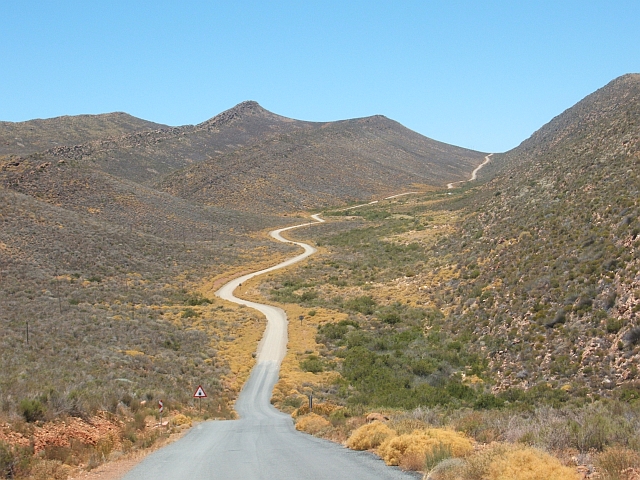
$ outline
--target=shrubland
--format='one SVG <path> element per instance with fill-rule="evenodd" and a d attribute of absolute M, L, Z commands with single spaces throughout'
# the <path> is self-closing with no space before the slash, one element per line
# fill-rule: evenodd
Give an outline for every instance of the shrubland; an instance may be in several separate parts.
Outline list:
<path fill-rule="evenodd" d="M 293 415 L 300 430 L 378 452 L 388 463 L 426 472 L 431 479 L 576 478 L 577 471 L 591 477 L 637 479 L 639 465 L 640 383 L 637 364 L 640 359 L 640 222 L 640 86 L 638 74 L 621 77 L 556 118 L 513 151 L 493 156 L 478 182 L 447 190 L 420 189 L 421 193 L 369 205 L 323 212 L 331 221 L 319 228 L 291 232 L 293 237 L 315 240 L 321 251 L 302 265 L 247 284 L 241 294 L 281 305 L 290 316 L 290 345 L 272 402 Z M 154 402 L 163 397 L 176 427 L 196 415 L 190 388 L 206 378 L 209 397 L 203 416 L 232 417 L 229 403 L 250 371 L 253 346 L 263 328 L 260 317 L 212 298 L 217 280 L 280 257 L 292 248 L 265 242 L 260 232 L 283 219 L 249 213 L 257 198 L 279 199 L 263 209 L 329 204 L 335 197 L 354 200 L 351 189 L 309 194 L 303 188 L 288 198 L 260 179 L 258 194 L 247 188 L 222 197 L 243 204 L 247 214 L 212 205 L 210 183 L 222 177 L 216 159 L 164 178 L 164 193 L 89 167 L 95 144 L 12 160 L 2 159 L 0 217 L 0 319 L 3 325 L 0 400 L 3 423 L 0 464 L 5 473 L 64 479 L 72 465 L 91 466 L 115 453 L 152 444 L 161 430 L 154 427 Z M 69 430 L 66 444 L 36 443 L 49 429 L 78 421 L 105 427 L 94 441 L 77 442 Z M 296 139 L 295 149 L 268 137 L 272 165 L 289 164 L 288 155 L 307 146 L 310 130 L 299 130 L 280 138 Z M 233 166 L 242 155 L 264 167 L 263 151 L 256 144 L 220 157 Z M 389 122 L 374 117 L 349 126 L 367 132 Z M 361 183 L 358 192 L 381 192 L 390 184 L 376 180 L 375 187 Z M 128 162 L 112 163 L 102 152 L 95 160 L 118 172 Z M 136 163 L 134 177 L 146 178 L 150 167 Z M 346 128 L 338 137 L 352 146 L 355 140 Z M 140 137 L 125 138 L 127 148 Z M 396 153 L 383 158 L 393 164 Z"/>
<path fill-rule="evenodd" d="M 249 254 L 254 262 L 270 262 L 288 249 L 262 238 L 259 231 L 228 236 L 206 227 L 207 239 L 173 237 L 172 231 L 150 230 L 135 221 L 120 223 L 119 217 L 104 218 L 95 213 L 58 206 L 0 187 L 0 321 L 3 327 L 0 342 L 0 467 L 5 475 L 62 478 L 75 468 L 91 468 L 108 459 L 149 447 L 195 418 L 233 418 L 232 404 L 253 362 L 251 357 L 265 324 L 257 314 L 218 301 L 202 279 L 223 280 L 241 269 Z M 201 383 L 208 395 L 200 410 L 191 395 Z M 161 398 L 165 404 L 164 427 L 158 428 L 158 402 Z M 203 220 L 184 215 L 180 221 L 188 225 Z M 115 439 L 112 447 L 105 447 L 109 434 Z M 92 433 L 95 424 L 110 428 Z"/>
<path fill-rule="evenodd" d="M 276 275 L 261 285 L 262 295 L 275 301 L 330 313 L 331 319 L 317 325 L 317 365 L 333 365 L 340 377 L 332 384 L 315 388 L 324 401 L 344 406 L 342 427 L 357 426 L 355 419 L 372 410 L 410 411 L 424 408 L 441 412 L 438 419 L 428 419 L 424 429 L 435 425 L 459 429 L 479 442 L 524 445 L 550 452 L 567 465 L 583 464 L 610 471 L 621 466 L 609 476 L 632 475 L 639 446 L 634 430 L 638 417 L 640 341 L 638 315 L 640 308 L 640 195 L 639 89 L 636 75 L 620 78 L 557 118 L 512 152 L 493 156 L 482 182 L 444 191 L 429 192 L 364 207 L 325 212 L 332 222 L 319 230 L 291 233 L 298 238 L 312 238 L 322 250 L 305 265 Z M 527 451 L 511 455 L 514 464 L 544 463 L 537 454 Z"/>

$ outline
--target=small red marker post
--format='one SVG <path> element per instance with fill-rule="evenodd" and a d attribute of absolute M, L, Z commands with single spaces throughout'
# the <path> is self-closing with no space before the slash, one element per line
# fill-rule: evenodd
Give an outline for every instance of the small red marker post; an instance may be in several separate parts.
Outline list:
<path fill-rule="evenodd" d="M 164 409 L 164 405 L 162 400 L 159 400 L 158 403 L 159 414 L 160 422 L 160 427 L 162 427 L 162 416 Z"/>
<path fill-rule="evenodd" d="M 199 398 L 199 410 L 201 413 L 201 402 L 202 398 L 206 398 L 207 396 L 203 389 L 201 385 L 199 385 L 196 390 L 193 396 L 195 398 Z"/>

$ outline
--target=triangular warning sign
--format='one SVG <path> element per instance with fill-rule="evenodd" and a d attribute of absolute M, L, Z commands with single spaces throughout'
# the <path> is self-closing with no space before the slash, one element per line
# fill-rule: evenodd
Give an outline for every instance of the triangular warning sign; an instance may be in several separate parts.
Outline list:
<path fill-rule="evenodd" d="M 196 391 L 193 396 L 195 397 L 193 398 L 203 398 L 207 397 L 207 396 L 202 387 L 203 386 L 198 386 L 198 387 Z"/>

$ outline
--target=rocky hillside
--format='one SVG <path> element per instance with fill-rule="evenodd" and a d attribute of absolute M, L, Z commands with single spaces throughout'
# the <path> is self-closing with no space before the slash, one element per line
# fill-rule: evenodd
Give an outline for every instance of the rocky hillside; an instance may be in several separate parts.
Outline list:
<path fill-rule="evenodd" d="M 124 113 L 117 112 L 108 114 L 92 115 L 65 116 L 47 119 L 39 119 L 22 122 L 0 122 L 0 157 L 4 155 L 27 155 L 64 145 L 73 146 L 108 137 L 117 137 L 139 131 L 166 128 L 166 126 L 140 119 Z"/>
<path fill-rule="evenodd" d="M 640 332 L 639 234 L 640 230 L 640 74 L 631 74 L 618 78 L 551 121 L 518 147 L 496 160 L 502 170 L 477 193 L 481 199 L 471 219 L 461 225 L 464 235 L 462 242 L 452 242 L 467 258 L 458 264 L 460 275 L 451 294 L 458 305 L 451 318 L 458 324 L 474 319 L 475 329 L 492 356 L 491 367 L 502 377 L 501 386 L 529 385 L 542 381 L 572 382 L 597 389 L 610 388 L 637 378 Z"/>
<path fill-rule="evenodd" d="M 422 136 L 383 116 L 374 116 L 358 119 L 310 125 L 292 132 L 274 136 L 266 140 L 178 171 L 159 182 L 157 187 L 174 195 L 212 205 L 232 204 L 243 208 L 261 211 L 286 211 L 317 208 L 371 198 L 376 195 L 388 195 L 413 188 L 432 187 L 467 178 L 475 166 L 482 162 L 484 154 L 438 142 Z"/>
<path fill-rule="evenodd" d="M 160 179 L 165 175 L 192 164 L 200 162 L 255 143 L 273 135 L 306 127 L 308 122 L 296 121 L 279 116 L 265 110 L 256 103 L 249 101 L 240 104 L 196 126 L 188 126 L 142 130 L 118 136 L 102 136 L 86 143 L 74 144 L 64 143 L 63 146 L 52 148 L 34 155 L 23 158 L 18 161 L 35 164 L 65 162 L 79 168 L 87 168 L 98 169 L 115 176 L 140 183 L 150 185 Z"/>
<path fill-rule="evenodd" d="M 552 121 L 519 147 L 496 158 L 490 165 L 494 173 L 483 184 L 385 202 L 356 210 L 334 212 L 335 222 L 311 233 L 327 252 L 296 272 L 287 272 L 262 286 L 262 294 L 282 303 L 294 303 L 344 321 L 318 328 L 319 360 L 315 360 L 317 369 L 336 368 L 350 384 L 340 401 L 382 406 L 412 408 L 422 405 L 497 407 L 507 402 L 521 404 L 583 402 L 601 395 L 626 399 L 640 397 L 638 366 L 640 351 L 640 75 L 628 75 L 612 82 Z"/>
<path fill-rule="evenodd" d="M 9 172 L 14 184 L 27 180 L 16 172 L 38 169 L 43 165 L 64 165 L 82 175 L 85 170 L 101 171 L 116 177 L 159 189 L 175 196 L 205 204 L 266 212 L 292 211 L 369 198 L 409 188 L 416 184 L 433 186 L 465 178 L 482 159 L 484 154 L 430 140 L 382 116 L 328 123 L 303 122 L 279 116 L 267 111 L 254 102 L 244 102 L 199 125 L 151 130 L 97 140 L 80 145 L 64 146 L 5 162 L 4 170 Z"/>

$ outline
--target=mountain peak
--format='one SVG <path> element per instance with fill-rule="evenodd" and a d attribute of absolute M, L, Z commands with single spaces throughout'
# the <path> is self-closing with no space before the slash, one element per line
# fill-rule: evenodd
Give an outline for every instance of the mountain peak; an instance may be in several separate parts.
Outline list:
<path fill-rule="evenodd" d="M 279 119 L 284 120 L 284 118 L 274 114 L 265 109 L 257 102 L 252 100 L 251 100 L 244 101 L 204 122 L 198 125 L 198 127 L 211 128 L 215 128 L 220 126 L 229 124 L 248 117 L 257 117 L 273 119 Z"/>

